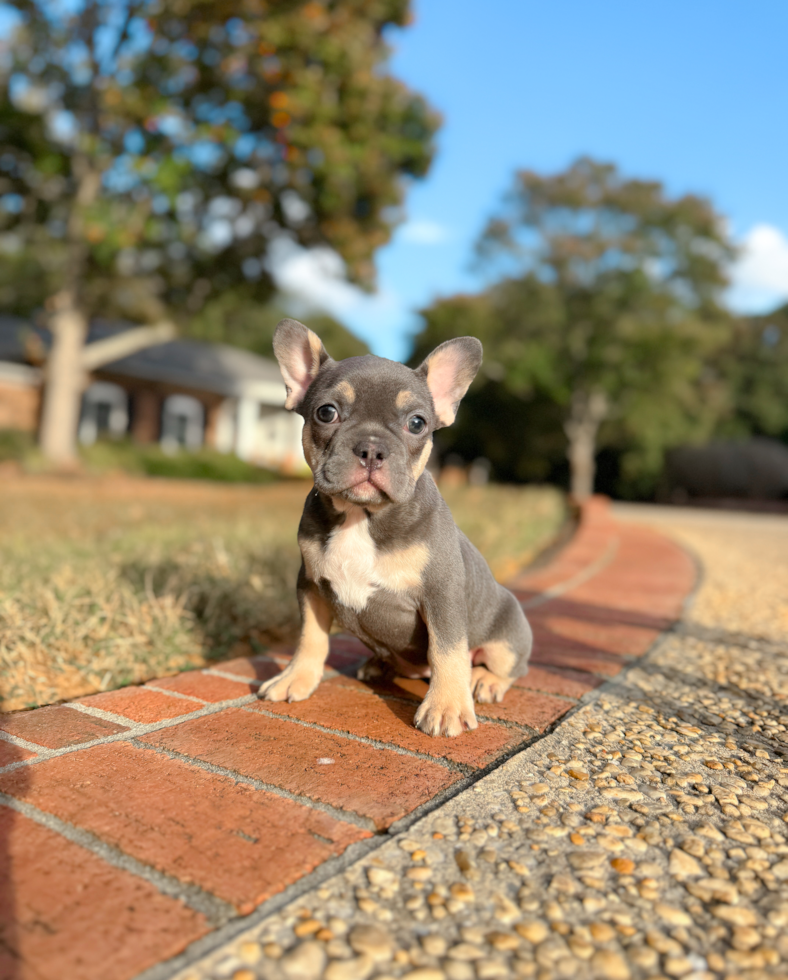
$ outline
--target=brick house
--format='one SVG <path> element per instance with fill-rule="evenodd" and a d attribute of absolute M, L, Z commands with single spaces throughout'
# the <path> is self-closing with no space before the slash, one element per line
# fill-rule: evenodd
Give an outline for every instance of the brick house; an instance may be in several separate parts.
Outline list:
<path fill-rule="evenodd" d="M 138 443 L 159 442 L 167 451 L 212 447 L 250 462 L 289 472 L 301 472 L 305 467 L 300 438 L 302 423 L 300 417 L 284 410 L 285 389 L 276 362 L 227 345 L 180 339 L 152 346 L 105 365 L 91 373 L 83 395 L 78 437 L 86 445 L 101 437 L 120 438 L 128 435 Z M 44 372 L 35 362 L 44 359 L 49 340 L 47 332 L 20 318 L 0 316 L 0 429 L 38 430 Z M 125 329 L 125 325 L 97 322 L 90 327 L 89 343 Z"/>

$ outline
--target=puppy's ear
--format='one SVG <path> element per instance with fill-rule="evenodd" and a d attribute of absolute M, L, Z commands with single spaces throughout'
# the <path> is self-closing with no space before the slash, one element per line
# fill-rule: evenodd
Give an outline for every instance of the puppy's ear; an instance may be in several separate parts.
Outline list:
<path fill-rule="evenodd" d="M 285 318 L 278 323 L 273 340 L 273 347 L 287 391 L 285 409 L 294 410 L 300 406 L 310 385 L 317 375 L 320 368 L 330 358 L 318 336 L 301 323 L 293 319 Z"/>
<path fill-rule="evenodd" d="M 477 373 L 482 361 L 482 345 L 476 338 L 462 337 L 445 342 L 437 347 L 425 360 L 416 372 L 424 375 L 431 393 L 437 417 L 442 427 L 453 423 L 460 402 Z"/>

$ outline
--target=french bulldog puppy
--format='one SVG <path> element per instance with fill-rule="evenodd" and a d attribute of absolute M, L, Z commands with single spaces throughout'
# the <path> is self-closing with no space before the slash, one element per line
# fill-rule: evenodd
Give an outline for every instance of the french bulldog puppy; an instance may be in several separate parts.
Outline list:
<path fill-rule="evenodd" d="M 374 355 L 332 361 L 317 335 L 296 320 L 284 319 L 277 326 L 273 344 L 287 391 L 285 407 L 304 416 L 303 451 L 314 476 L 314 487 L 307 498 L 298 533 L 303 561 L 297 587 L 303 627 L 296 652 L 286 670 L 260 687 L 259 697 L 272 701 L 299 701 L 310 697 L 320 681 L 329 649 L 329 631 L 334 621 L 358 638 L 376 654 L 358 676 L 375 677 L 386 665 L 401 676 L 429 678 L 429 689 L 416 714 L 415 725 L 427 734 L 453 736 L 477 727 L 473 699 L 481 703 L 500 701 L 514 680 L 527 672 L 533 633 L 515 596 L 496 582 L 484 558 L 457 527 L 427 468 L 434 430 L 453 423 L 460 402 L 481 365 L 482 347 L 476 338 L 463 337 L 440 344 L 417 370 Z"/>

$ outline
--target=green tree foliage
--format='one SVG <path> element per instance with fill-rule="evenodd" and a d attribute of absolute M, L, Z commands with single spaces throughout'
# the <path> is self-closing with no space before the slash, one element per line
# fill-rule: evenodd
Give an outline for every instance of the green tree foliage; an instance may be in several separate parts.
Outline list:
<path fill-rule="evenodd" d="M 788 304 L 770 314 L 736 320 L 730 341 L 722 350 L 718 359 L 718 370 L 731 389 L 730 411 L 720 426 L 720 435 L 731 438 L 752 435 L 766 436 L 788 441 Z"/>
<path fill-rule="evenodd" d="M 17 286 L 9 275 L 0 284 L 7 309 L 23 312 L 32 306 L 31 270 L 49 308 L 54 341 L 49 388 L 61 387 L 59 409 L 74 401 L 87 319 L 95 312 L 146 321 L 192 317 L 229 290 L 240 290 L 260 303 L 272 296 L 271 247 L 283 238 L 305 247 L 331 247 L 343 258 L 349 278 L 365 286 L 373 282 L 373 251 L 387 241 L 404 195 L 403 178 L 424 175 L 429 165 L 437 120 L 423 99 L 386 73 L 385 28 L 407 24 L 409 0 L 113 0 L 17 0 L 19 23 L 0 60 L 0 244 L 26 278 Z"/>
<path fill-rule="evenodd" d="M 521 170 L 499 213 L 491 220 L 477 247 L 483 268 L 499 279 L 480 296 L 442 300 L 424 313 L 426 327 L 418 342 L 419 357 L 441 339 L 464 332 L 475 333 L 484 343 L 487 382 L 539 410 L 539 418 L 548 419 L 545 402 L 556 405 L 566 440 L 573 492 L 580 498 L 593 491 L 595 453 L 601 444 L 621 447 L 625 482 L 631 493 L 643 488 L 659 473 L 664 447 L 711 432 L 725 399 L 724 386 L 706 362 L 728 333 L 728 319 L 718 302 L 731 252 L 720 218 L 708 202 L 692 195 L 671 200 L 658 182 L 624 179 L 614 166 L 581 158 L 563 173 L 545 176 Z M 510 454 L 529 456 L 537 449 L 538 441 L 510 433 Z M 525 459 L 513 467 L 522 472 L 534 467 Z M 555 446 L 555 433 L 546 442 Z"/>
<path fill-rule="evenodd" d="M 209 301 L 200 313 L 190 320 L 186 329 L 193 338 L 217 343 L 221 342 L 249 350 L 266 357 L 271 357 L 273 335 L 278 321 L 286 316 L 303 315 L 298 311 L 289 310 L 284 303 L 276 300 L 262 307 L 255 303 L 245 290 L 231 290 Z M 336 360 L 369 353 L 368 346 L 331 315 L 311 313 L 306 318 L 309 325 L 320 337 L 331 356 Z"/>

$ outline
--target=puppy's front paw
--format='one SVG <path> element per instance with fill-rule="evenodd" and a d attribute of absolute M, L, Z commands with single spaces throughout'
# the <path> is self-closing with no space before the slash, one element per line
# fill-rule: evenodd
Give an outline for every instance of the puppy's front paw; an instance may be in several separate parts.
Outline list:
<path fill-rule="evenodd" d="M 305 700 L 314 692 L 320 681 L 322 672 L 316 674 L 312 671 L 304 668 L 299 668 L 294 664 L 290 664 L 283 672 L 262 685 L 258 692 L 258 697 L 263 700 L 278 702 L 282 701 L 295 702 Z"/>
<path fill-rule="evenodd" d="M 469 691 L 467 697 L 449 697 L 434 693 L 430 689 L 415 714 L 414 724 L 428 735 L 456 737 L 466 730 L 474 730 L 478 725 Z"/>

